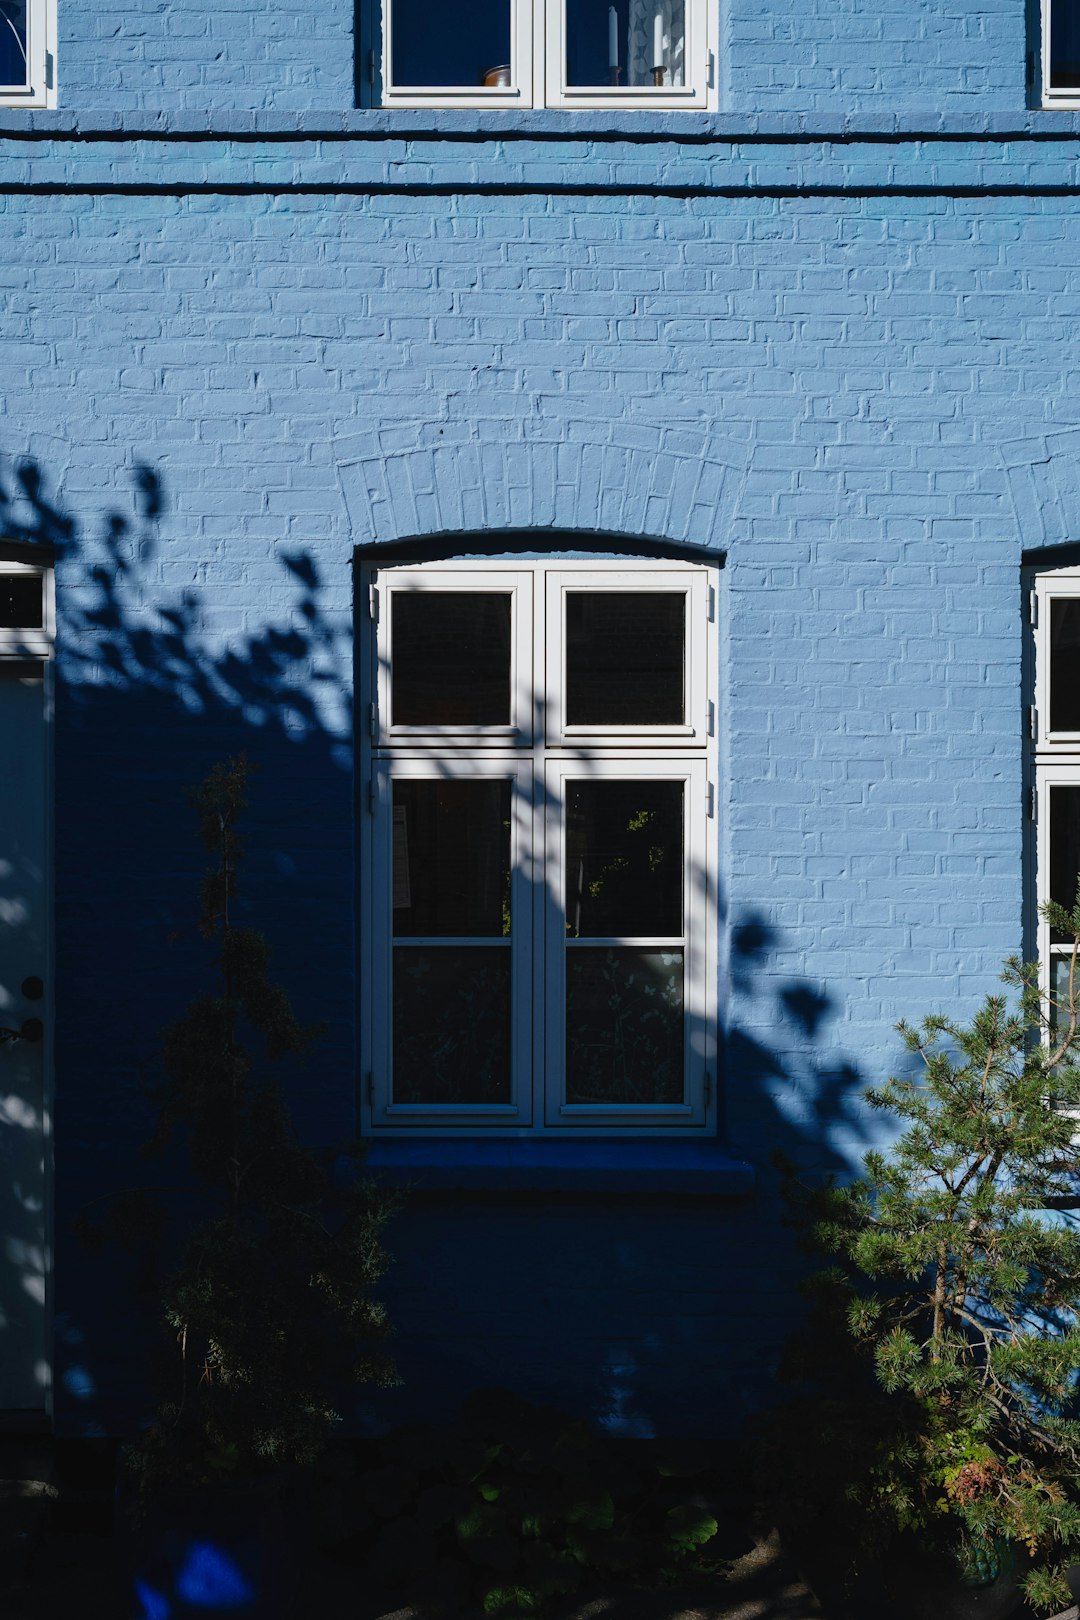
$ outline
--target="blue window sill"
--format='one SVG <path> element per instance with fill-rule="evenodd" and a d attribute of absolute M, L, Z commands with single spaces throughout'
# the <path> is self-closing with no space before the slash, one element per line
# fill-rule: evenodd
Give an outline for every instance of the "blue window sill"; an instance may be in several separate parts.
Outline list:
<path fill-rule="evenodd" d="M 750 1165 L 727 1154 L 714 1143 L 682 1139 L 667 1141 L 532 1139 L 427 1139 L 371 1141 L 364 1165 L 382 1184 L 440 1193 L 520 1193 L 661 1196 L 671 1198 L 689 1197 L 722 1200 L 748 1197 L 755 1189 L 755 1174 Z"/>

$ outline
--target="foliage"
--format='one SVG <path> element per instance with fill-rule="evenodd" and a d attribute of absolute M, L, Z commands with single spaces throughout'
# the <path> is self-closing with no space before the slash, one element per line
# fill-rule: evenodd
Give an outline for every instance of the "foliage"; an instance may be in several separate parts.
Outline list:
<path fill-rule="evenodd" d="M 867 1154 L 864 1176 L 847 1186 L 792 1190 L 814 1245 L 835 1258 L 833 1268 L 813 1280 L 810 1330 L 797 1348 L 796 1371 L 810 1372 L 831 1361 L 832 1393 L 810 1406 L 804 1438 L 818 1450 L 824 1423 L 833 1448 L 847 1426 L 846 1481 L 833 1480 L 834 1500 L 867 1547 L 879 1549 L 892 1533 L 905 1530 L 949 1551 L 971 1579 L 995 1573 L 1002 1547 L 1011 1543 L 1031 1561 L 1024 1592 L 1037 1608 L 1064 1608 L 1072 1601 L 1063 1571 L 1080 1557 L 1080 1424 L 1076 1384 L 1080 1353 L 1080 1231 L 1069 1209 L 1079 1207 L 1075 1110 L 1080 1110 L 1080 1069 L 1077 1065 L 1080 902 L 1074 912 L 1048 907 L 1051 928 L 1074 943 L 1052 994 L 1042 992 L 1036 968 L 1011 958 L 1002 976 L 1012 995 L 991 995 L 969 1024 L 934 1015 L 917 1027 L 898 1026 L 919 1072 L 867 1092 L 871 1106 L 897 1114 L 904 1128 L 890 1151 Z M 875 1379 L 860 1382 L 859 1359 Z"/>
<path fill-rule="evenodd" d="M 142 1485 L 225 1483 L 313 1461 L 336 1419 L 335 1398 L 350 1380 L 392 1381 L 392 1368 L 382 1346 L 389 1327 L 373 1289 L 387 1262 L 381 1239 L 391 1205 L 356 1175 L 343 1176 L 292 1137 L 287 1104 L 272 1071 L 282 1060 L 305 1053 L 320 1031 L 301 1027 L 284 990 L 269 977 L 269 948 L 263 934 L 238 922 L 238 872 L 244 852 L 237 824 L 246 806 L 250 767 L 242 756 L 214 769 L 192 796 L 203 846 L 213 859 L 200 890 L 199 932 L 210 948 L 214 982 L 164 1034 L 161 1079 L 152 1089 L 159 1120 L 148 1154 L 180 1144 L 196 1181 L 198 1211 L 161 1298 L 169 1339 L 165 1393 L 156 1422 L 128 1457 Z"/>
<path fill-rule="evenodd" d="M 500 1390 L 473 1395 L 453 1426 L 403 1429 L 376 1444 L 368 1466 L 352 1472 L 347 1459 L 335 1458 L 313 1511 L 328 1546 L 388 1591 L 426 1609 L 456 1600 L 473 1613 L 509 1620 L 544 1614 L 552 1602 L 577 1591 L 587 1580 L 653 1586 L 716 1572 L 721 1566 L 719 1521 L 703 1489 L 705 1456 L 693 1448 L 604 1440 L 579 1421 L 529 1404 Z"/>

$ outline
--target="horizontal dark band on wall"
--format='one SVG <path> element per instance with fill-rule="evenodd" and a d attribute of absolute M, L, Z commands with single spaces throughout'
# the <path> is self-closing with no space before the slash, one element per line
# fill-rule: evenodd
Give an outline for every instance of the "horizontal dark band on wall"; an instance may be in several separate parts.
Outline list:
<path fill-rule="evenodd" d="M 816 198 L 1057 198 L 1080 197 L 1080 183 L 1055 185 L 884 185 L 880 186 L 808 185 L 775 186 L 649 185 L 482 183 L 464 181 L 440 183 L 375 182 L 277 183 L 103 183 L 79 185 L 57 182 L 0 183 L 0 196 L 130 197 L 255 196 L 451 197 L 472 195 L 490 197 L 636 197 L 683 200 L 711 198 L 737 200 L 741 198 L 787 199 Z"/>
<path fill-rule="evenodd" d="M 667 129 L 642 130 L 599 127 L 477 129 L 382 127 L 370 129 L 171 129 L 151 128 L 76 129 L 0 126 L 0 142 L 67 142 L 77 144 L 143 142 L 166 143 L 197 143 L 404 142 L 480 144 L 527 142 L 541 144 L 547 141 L 640 145 L 644 144 L 801 146 L 827 144 L 840 146 L 925 144 L 1080 143 L 1080 128 L 1039 130 L 1023 129 L 990 131 L 920 130 L 896 132 L 847 130 L 835 131 L 768 132 Z"/>

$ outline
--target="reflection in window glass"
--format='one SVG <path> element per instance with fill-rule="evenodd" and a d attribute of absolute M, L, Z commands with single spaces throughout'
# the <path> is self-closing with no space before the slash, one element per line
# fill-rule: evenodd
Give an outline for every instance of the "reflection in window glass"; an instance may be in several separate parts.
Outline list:
<path fill-rule="evenodd" d="M 27 47 L 27 0 L 0 0 L 0 87 L 25 87 L 28 82 Z"/>
<path fill-rule="evenodd" d="M 1077 902 L 1077 890 L 1080 879 L 1080 787 L 1054 786 L 1050 788 L 1050 898 L 1071 911 Z M 1051 943 L 1069 943 L 1069 937 L 1058 930 L 1051 930 Z"/>
<path fill-rule="evenodd" d="M 678 87 L 685 84 L 685 47 L 686 25 L 684 0 L 566 0 L 566 82 L 569 87 L 616 88 Z"/>
<path fill-rule="evenodd" d="M 399 725 L 510 725 L 511 716 L 511 596 L 509 592 L 395 591 L 391 593 L 392 630 L 391 659 L 392 724 Z"/>
<path fill-rule="evenodd" d="M 571 725 L 676 725 L 685 722 L 685 634 L 686 596 L 680 592 L 624 592 L 568 591 L 566 598 L 566 724 Z"/>
<path fill-rule="evenodd" d="M 393 912 L 395 937 L 419 936 L 504 937 L 510 934 L 510 823 L 511 783 L 507 780 L 397 779 L 393 783 Z"/>
<path fill-rule="evenodd" d="M 1080 85 L 1080 13 L 1075 0 L 1052 0 L 1050 22 L 1050 84 L 1055 87 L 1070 88 Z"/>
<path fill-rule="evenodd" d="M 510 0 L 471 0 L 467 7 L 441 3 L 437 0 L 392 0 L 391 72 L 394 86 L 437 87 L 469 89 L 492 83 L 507 83 L 511 62 L 511 21 Z"/>
<path fill-rule="evenodd" d="M 508 1104 L 511 1097 L 511 949 L 507 947 L 395 946 L 393 951 L 392 1098 L 396 1104 Z"/>
<path fill-rule="evenodd" d="M 43 583 L 41 575 L 29 574 L 8 574 L 0 572 L 0 629 L 40 629 L 43 624 Z"/>
<path fill-rule="evenodd" d="M 680 938 L 683 928 L 683 781 L 646 780 L 607 780 L 567 782 L 566 925 L 570 937 Z"/>
<path fill-rule="evenodd" d="M 570 1104 L 646 1105 L 680 1103 L 683 1099 L 683 952 L 584 946 L 567 951 L 566 1103 Z"/>
<path fill-rule="evenodd" d="M 1050 730 L 1080 732 L 1080 598 L 1053 597 L 1050 603 Z"/>

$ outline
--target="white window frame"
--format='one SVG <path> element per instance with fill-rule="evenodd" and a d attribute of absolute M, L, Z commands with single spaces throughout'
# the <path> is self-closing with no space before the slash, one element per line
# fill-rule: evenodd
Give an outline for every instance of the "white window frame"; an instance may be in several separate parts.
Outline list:
<path fill-rule="evenodd" d="M 27 0 L 27 83 L 19 85 L 0 85 L 0 108 L 48 109 L 57 106 L 55 60 L 57 29 L 57 0 Z"/>
<path fill-rule="evenodd" d="M 384 107 L 417 108 L 527 109 L 534 108 L 717 111 L 716 62 L 718 43 L 719 10 L 716 0 L 686 0 L 685 85 L 652 87 L 568 86 L 565 81 L 565 21 L 567 0 L 511 0 L 511 64 L 516 73 L 510 87 L 421 87 L 392 83 L 390 50 L 394 0 L 369 0 L 371 39 L 369 82 L 371 104 Z"/>
<path fill-rule="evenodd" d="M 1054 4 L 1074 4 L 1076 0 L 1041 0 L 1040 50 L 1041 70 L 1041 94 L 1043 107 L 1066 110 L 1080 108 L 1080 83 L 1073 87 L 1053 86 L 1051 82 L 1051 12 Z"/>
<path fill-rule="evenodd" d="M 0 656 L 49 660 L 53 656 L 55 633 L 54 573 L 50 565 L 33 562 L 25 562 L 0 556 L 0 575 L 32 576 L 39 580 L 42 604 L 42 625 L 38 627 L 0 627 Z"/>
<path fill-rule="evenodd" d="M 1051 606 L 1055 598 L 1069 598 L 1080 601 L 1080 567 L 1068 567 L 1037 572 L 1029 577 L 1029 618 L 1033 633 L 1034 663 L 1032 689 L 1034 700 L 1028 712 L 1028 732 L 1031 761 L 1031 814 L 1035 829 L 1034 843 L 1036 916 L 1035 923 L 1036 954 L 1040 965 L 1040 985 L 1044 995 L 1050 995 L 1052 958 L 1072 948 L 1052 944 L 1050 926 L 1041 913 L 1041 907 L 1050 897 L 1050 802 L 1054 787 L 1080 787 L 1080 732 L 1050 730 L 1050 640 Z"/>
<path fill-rule="evenodd" d="M 361 698 L 360 775 L 361 1130 L 372 1135 L 616 1135 L 699 1136 L 716 1132 L 717 988 L 717 743 L 711 719 L 719 669 L 716 598 L 718 571 L 710 565 L 653 560 L 483 559 L 365 568 L 359 581 Z M 392 781 L 399 778 L 512 778 L 512 1070 L 509 1104 L 395 1105 L 391 1097 Z M 685 781 L 683 932 L 681 939 L 598 941 L 576 947 L 566 943 L 563 845 L 565 785 L 570 778 L 651 779 Z M 647 1105 L 567 1105 L 563 1087 L 565 951 L 602 947 L 603 943 L 682 949 L 684 958 L 684 1094 L 679 1103 Z M 449 580 L 460 590 L 506 589 L 516 592 L 514 650 L 520 666 L 512 681 L 523 719 L 511 741 L 465 728 L 395 728 L 383 723 L 381 707 L 389 695 L 387 605 L 395 590 L 447 590 Z M 686 690 L 692 727 L 617 728 L 580 735 L 565 731 L 542 698 L 561 683 L 563 660 L 562 608 L 566 588 L 682 591 L 687 595 Z"/>

